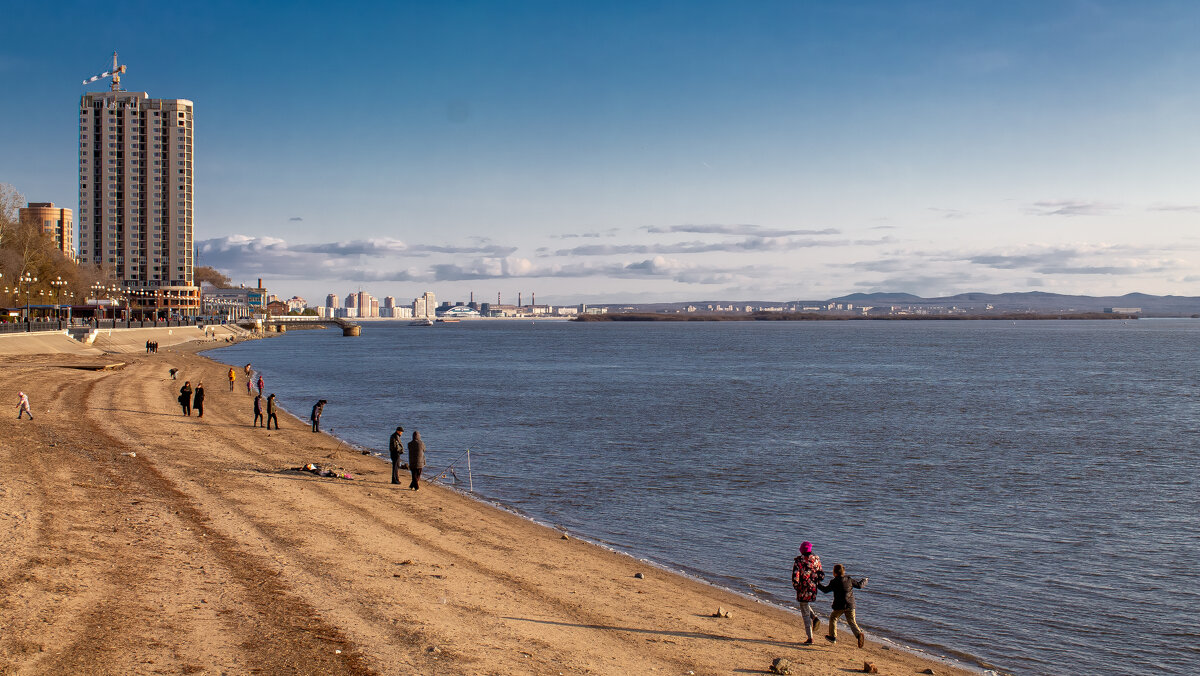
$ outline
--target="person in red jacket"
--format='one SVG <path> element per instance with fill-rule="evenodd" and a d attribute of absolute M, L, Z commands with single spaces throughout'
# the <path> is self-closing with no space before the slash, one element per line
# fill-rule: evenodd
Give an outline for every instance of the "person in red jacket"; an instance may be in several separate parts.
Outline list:
<path fill-rule="evenodd" d="M 812 553 L 813 548 L 811 542 L 805 541 L 800 546 L 800 556 L 795 557 L 792 573 L 792 582 L 800 608 L 807 640 L 803 643 L 810 646 L 813 642 L 813 633 L 819 625 L 819 618 L 811 606 L 816 597 L 817 591 L 817 583 L 824 579 L 824 574 L 821 562 L 818 556 Z"/>

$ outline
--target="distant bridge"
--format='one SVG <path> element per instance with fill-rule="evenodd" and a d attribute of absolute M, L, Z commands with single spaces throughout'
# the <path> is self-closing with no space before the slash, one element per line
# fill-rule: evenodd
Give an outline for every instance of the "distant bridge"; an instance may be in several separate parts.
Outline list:
<path fill-rule="evenodd" d="M 334 325 L 342 329 L 344 336 L 359 336 L 362 329 L 360 325 L 342 318 L 327 318 L 315 316 L 293 315 L 266 316 L 261 320 L 264 331 L 274 330 L 279 332 L 286 331 L 286 326 L 309 325 Z M 258 321 L 254 319 L 246 319 L 239 323 L 243 326 L 254 326 Z"/>

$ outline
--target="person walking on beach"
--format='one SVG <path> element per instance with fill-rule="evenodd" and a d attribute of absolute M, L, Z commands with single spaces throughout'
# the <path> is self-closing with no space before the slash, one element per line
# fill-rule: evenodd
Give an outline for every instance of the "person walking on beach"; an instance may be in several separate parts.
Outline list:
<path fill-rule="evenodd" d="M 273 393 L 266 399 L 266 410 L 267 414 L 266 427 L 269 431 L 273 420 L 275 427 L 276 431 L 279 429 L 279 425 L 277 415 L 276 395 Z"/>
<path fill-rule="evenodd" d="M 198 382 L 193 395 L 192 407 L 196 410 L 198 417 L 202 418 L 204 413 L 203 406 L 205 395 L 202 381 Z"/>
<path fill-rule="evenodd" d="M 228 372 L 229 390 L 231 392 L 233 392 L 236 378 L 236 372 L 231 366 Z"/>
<path fill-rule="evenodd" d="M 256 395 L 253 403 L 254 419 L 252 426 L 257 426 L 261 427 L 264 418 L 263 415 L 263 399 L 261 394 Z"/>
<path fill-rule="evenodd" d="M 817 585 L 824 577 L 821 561 L 818 556 L 812 553 L 813 548 L 811 542 L 805 541 L 799 546 L 800 556 L 795 557 L 792 573 L 792 583 L 796 593 L 796 599 L 799 604 L 806 637 L 805 645 L 813 645 L 813 633 L 819 625 L 819 618 L 810 605 L 816 599 Z"/>
<path fill-rule="evenodd" d="M 834 596 L 831 613 L 828 622 L 829 628 L 825 638 L 831 642 L 836 642 L 837 626 L 837 618 L 842 615 L 857 639 L 859 648 L 865 647 L 865 634 L 856 624 L 855 605 L 853 589 L 862 589 L 867 583 L 869 578 L 854 579 L 845 574 L 844 566 L 840 563 L 835 565 L 833 571 L 835 576 L 828 585 L 817 585 L 822 592 L 833 592 Z"/>
<path fill-rule="evenodd" d="M 193 389 L 189 381 L 185 381 L 184 385 L 180 389 L 180 394 L 178 398 L 180 404 L 184 415 L 189 416 L 191 415 Z"/>
<path fill-rule="evenodd" d="M 402 434 L 404 430 L 402 426 L 398 426 L 389 439 L 389 447 L 390 457 L 392 464 L 392 469 L 391 484 L 400 484 L 399 473 L 400 466 L 405 447 L 402 438 Z"/>
<path fill-rule="evenodd" d="M 419 490 L 419 480 L 422 469 L 425 465 L 425 445 L 421 439 L 418 431 L 414 430 L 411 441 L 408 444 L 409 456 L 408 463 L 412 478 L 409 488 L 412 490 Z"/>
<path fill-rule="evenodd" d="M 313 407 L 310 416 L 310 420 L 312 424 L 312 430 L 315 434 L 320 432 L 320 419 L 323 412 L 323 408 L 327 401 L 321 398 Z"/>
<path fill-rule="evenodd" d="M 30 420 L 33 420 L 33 418 L 28 398 L 24 392 L 19 392 L 18 415 L 18 420 L 21 420 L 23 414 L 28 414 Z"/>
<path fill-rule="evenodd" d="M 264 380 L 261 371 L 258 376 L 257 383 L 257 387 L 260 395 L 264 393 Z"/>

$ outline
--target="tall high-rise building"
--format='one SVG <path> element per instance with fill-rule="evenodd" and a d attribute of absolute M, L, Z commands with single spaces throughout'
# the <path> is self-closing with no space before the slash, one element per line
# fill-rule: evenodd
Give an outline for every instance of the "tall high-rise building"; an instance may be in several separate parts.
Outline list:
<path fill-rule="evenodd" d="M 335 294 L 332 293 L 327 295 L 326 300 L 325 306 L 332 309 L 340 307 L 340 301 L 339 297 Z"/>
<path fill-rule="evenodd" d="M 436 314 L 436 304 L 435 295 L 431 292 L 425 292 L 421 297 L 415 298 L 412 304 L 412 316 L 416 318 L 433 318 Z"/>
<path fill-rule="evenodd" d="M 120 285 L 130 289 L 130 308 L 142 314 L 195 314 L 199 309 L 199 290 L 193 280 L 193 103 L 183 99 L 151 99 L 146 92 L 110 91 L 83 94 L 79 110 L 79 261 L 97 264 L 112 274 Z"/>
<path fill-rule="evenodd" d="M 51 202 L 31 202 L 25 207 L 19 209 L 19 217 L 21 221 L 29 220 L 41 226 L 43 233 L 52 238 L 57 249 L 70 259 L 74 261 L 76 254 L 74 244 L 74 230 L 71 209 L 57 207 Z"/>

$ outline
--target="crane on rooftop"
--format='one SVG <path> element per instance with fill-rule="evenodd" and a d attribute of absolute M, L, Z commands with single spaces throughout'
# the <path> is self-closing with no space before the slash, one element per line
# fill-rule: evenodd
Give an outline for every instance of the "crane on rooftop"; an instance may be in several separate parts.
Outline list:
<path fill-rule="evenodd" d="M 87 85 L 91 83 L 111 76 L 112 80 L 111 91 L 116 92 L 122 91 L 120 87 L 120 75 L 126 72 L 126 65 L 118 65 L 118 55 L 115 50 L 113 54 L 112 70 L 101 73 L 83 81 L 82 84 Z"/>

